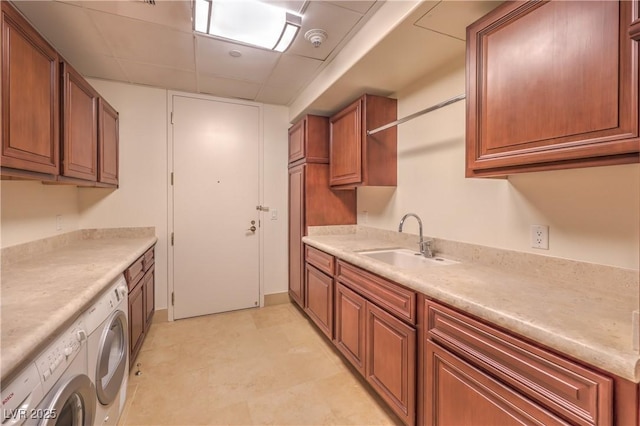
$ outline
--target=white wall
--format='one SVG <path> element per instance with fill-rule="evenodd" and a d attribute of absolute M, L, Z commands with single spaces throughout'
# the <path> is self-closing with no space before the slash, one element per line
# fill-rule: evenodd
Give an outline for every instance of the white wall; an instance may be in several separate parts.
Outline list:
<path fill-rule="evenodd" d="M 93 188 L 79 189 L 80 227 L 88 228 L 155 226 L 158 239 L 156 247 L 156 306 L 164 309 L 167 305 L 167 138 L 166 129 L 167 123 L 166 90 L 98 80 L 89 80 L 90 84 L 119 112 L 119 188 L 115 190 L 106 190 Z"/>
<path fill-rule="evenodd" d="M 168 177 L 167 90 L 91 79 L 90 83 L 120 112 L 120 189 L 110 192 L 92 189 L 80 190 L 80 225 L 85 228 L 135 226 L 155 226 L 158 239 L 156 250 L 156 307 L 167 308 L 168 280 L 168 212 L 167 181 Z M 263 104 L 264 157 L 263 166 L 263 204 L 278 211 L 278 220 L 270 220 L 270 213 L 264 213 L 262 219 L 263 230 L 264 294 L 287 292 L 287 146 L 288 108 Z"/>
<path fill-rule="evenodd" d="M 396 229 L 403 214 L 411 211 L 420 215 L 424 223 L 425 235 L 489 246 L 629 268 L 638 269 L 640 224 L 640 168 L 638 164 L 522 174 L 505 179 L 465 179 L 465 104 L 460 102 L 398 126 L 398 188 L 358 188 L 359 223 L 386 229 Z M 457 62 L 423 79 L 395 95 L 398 99 L 398 116 L 403 117 L 465 91 L 464 57 Z M 533 224 L 544 224 L 550 227 L 550 250 L 530 249 L 529 227 Z M 417 227 L 410 218 L 406 230 L 417 233 Z"/>
<path fill-rule="evenodd" d="M 264 149 L 263 174 L 264 178 L 263 204 L 271 210 L 262 214 L 262 225 L 264 273 L 264 294 L 288 292 L 288 171 L 288 116 L 289 112 L 288 108 L 269 105 L 264 105 L 263 109 Z M 277 211 L 277 219 L 272 221 L 271 217 L 274 210 Z"/>
<path fill-rule="evenodd" d="M 47 185 L 33 181 L 21 181 L 3 180 L 0 184 L 1 211 L 0 215 L 1 243 L 2 248 L 35 240 L 49 237 L 79 229 L 78 189 L 74 186 L 64 185 Z M 60 214 L 60 230 L 57 229 L 57 218 Z"/>

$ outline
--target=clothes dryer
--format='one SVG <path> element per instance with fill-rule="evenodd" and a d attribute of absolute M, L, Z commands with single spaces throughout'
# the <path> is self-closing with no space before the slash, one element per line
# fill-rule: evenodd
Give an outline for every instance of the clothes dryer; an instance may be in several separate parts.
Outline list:
<path fill-rule="evenodd" d="M 123 276 L 119 276 L 109 287 L 109 288 L 85 314 L 85 322 L 88 333 L 88 371 L 96 390 L 95 425 L 115 425 L 125 405 L 128 368 L 129 343 L 128 338 L 128 290 L 126 282 Z"/>

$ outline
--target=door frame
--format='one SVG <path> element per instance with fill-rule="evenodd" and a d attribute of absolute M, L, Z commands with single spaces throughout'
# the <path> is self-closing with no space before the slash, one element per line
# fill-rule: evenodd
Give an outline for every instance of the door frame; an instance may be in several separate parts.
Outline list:
<path fill-rule="evenodd" d="M 173 186 L 171 182 L 171 175 L 174 170 L 174 147 L 172 118 L 173 106 L 173 100 L 175 96 L 233 104 L 257 107 L 259 112 L 258 169 L 259 205 L 264 205 L 264 116 L 263 105 L 255 102 L 204 95 L 185 92 L 167 90 L 167 179 L 166 183 L 167 191 L 167 273 L 167 304 L 169 321 L 174 321 L 174 307 L 172 303 L 172 294 L 174 290 L 174 247 L 171 243 L 171 235 L 174 231 L 174 218 L 173 209 L 174 201 Z M 263 227 L 259 226 L 258 240 L 259 298 L 259 307 L 264 307 L 264 248 Z M 258 210 L 259 225 L 265 220 L 264 212 Z"/>

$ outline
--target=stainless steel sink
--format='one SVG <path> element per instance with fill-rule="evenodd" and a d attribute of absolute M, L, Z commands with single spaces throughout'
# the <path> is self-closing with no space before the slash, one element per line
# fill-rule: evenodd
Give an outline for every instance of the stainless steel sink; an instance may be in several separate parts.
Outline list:
<path fill-rule="evenodd" d="M 407 249 L 398 248 L 394 249 L 384 249 L 364 251 L 359 252 L 359 254 L 384 262 L 391 265 L 403 268 L 415 268 L 423 266 L 446 265 L 451 265 L 459 263 L 459 262 L 437 256 L 432 258 L 428 258 L 423 256 L 419 253 Z"/>

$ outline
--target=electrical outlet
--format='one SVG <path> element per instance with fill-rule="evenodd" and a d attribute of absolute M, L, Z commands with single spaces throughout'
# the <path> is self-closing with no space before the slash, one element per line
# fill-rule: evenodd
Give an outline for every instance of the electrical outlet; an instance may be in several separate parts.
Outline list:
<path fill-rule="evenodd" d="M 544 249 L 549 250 L 549 227 L 545 225 L 531 225 L 531 247 L 533 248 Z"/>
<path fill-rule="evenodd" d="M 56 215 L 56 230 L 62 230 L 62 215 Z"/>

